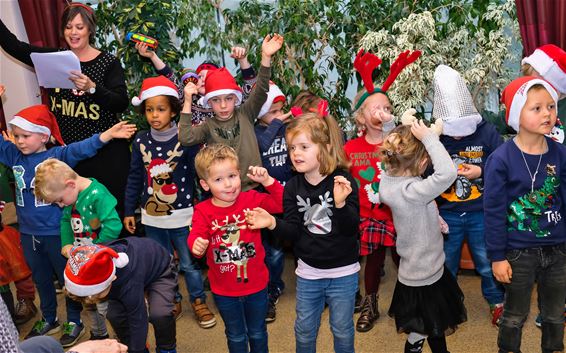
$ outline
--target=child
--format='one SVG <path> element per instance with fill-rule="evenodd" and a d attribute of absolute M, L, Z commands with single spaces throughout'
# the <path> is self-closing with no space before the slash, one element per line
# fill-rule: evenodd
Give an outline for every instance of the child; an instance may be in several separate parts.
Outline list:
<path fill-rule="evenodd" d="M 466 311 L 463 303 L 464 297 L 455 279 L 449 272 L 444 270 L 443 238 L 441 233 L 437 208 L 434 199 L 450 186 L 456 178 L 456 170 L 448 154 L 434 133 L 420 120 L 414 120 L 410 126 L 402 125 L 392 130 L 383 143 L 379 153 L 385 172 L 382 176 L 380 186 L 380 201 L 391 208 L 397 235 L 396 247 L 400 258 L 398 277 L 388 315 L 394 316 L 398 332 L 405 332 L 409 334 L 404 350 L 405 353 L 422 352 L 424 341 L 427 336 L 432 353 L 447 353 L 445 335 L 452 333 L 460 323 L 466 321 Z M 424 179 L 420 177 L 426 169 L 430 160 L 434 168 L 434 174 Z"/>
<path fill-rule="evenodd" d="M 283 108 L 286 100 L 285 96 L 276 84 L 270 82 L 267 100 L 262 107 L 255 128 L 255 132 L 263 165 L 271 175 L 283 185 L 292 177 L 291 165 L 288 161 L 287 145 L 285 139 L 286 123 L 291 113 L 283 113 Z M 266 261 L 269 271 L 269 304 L 266 321 L 273 322 L 276 318 L 276 305 L 285 287 L 282 277 L 285 259 L 281 240 L 273 235 L 270 231 L 263 229 L 262 233 L 263 243 L 266 254 Z"/>
<path fill-rule="evenodd" d="M 354 325 L 353 321 L 355 294 L 358 287 L 358 272 L 360 268 L 358 260 L 358 238 L 359 210 L 357 185 L 351 175 L 347 172 L 348 164 L 343 148 L 341 133 L 336 121 L 329 114 L 306 113 L 291 122 L 287 128 L 286 137 L 292 163 L 298 175 L 292 178 L 285 186 L 284 201 L 284 218 L 276 218 L 258 207 L 248 214 L 248 222 L 253 229 L 268 227 L 277 236 L 281 236 L 294 241 L 294 252 L 298 256 L 296 309 L 295 334 L 297 352 L 315 352 L 320 320 L 326 301 L 330 311 L 330 324 L 334 339 L 334 349 L 338 352 L 354 352 Z"/>
<path fill-rule="evenodd" d="M 378 154 L 378 150 L 382 143 L 385 135 L 395 127 L 395 122 L 392 113 L 393 108 L 386 93 L 393 80 L 388 79 L 382 87 L 375 87 L 372 78 L 372 73 L 381 60 L 375 54 L 359 52 L 354 62 L 354 66 L 359 73 L 364 83 L 365 88 L 358 93 L 354 100 L 354 119 L 362 134 L 358 137 L 345 144 L 345 151 L 351 163 L 350 171 L 358 183 L 360 204 L 360 256 L 366 256 L 364 279 L 366 296 L 358 303 L 359 291 L 356 296 L 356 304 L 361 312 L 356 325 L 356 330 L 360 332 L 367 332 L 373 328 L 375 321 L 379 318 L 378 303 L 378 293 L 387 247 L 391 248 L 392 258 L 398 268 L 399 258 L 395 250 L 395 231 L 390 209 L 386 206 L 380 204 L 379 191 L 381 172 L 381 162 Z M 420 51 L 415 53 L 413 62 L 419 57 Z M 391 76 L 400 73 L 393 70 Z"/>
<path fill-rule="evenodd" d="M 35 181 L 35 193 L 38 198 L 49 203 L 54 203 L 63 208 L 63 214 L 61 220 L 61 253 L 68 258 L 72 246 L 99 244 L 117 239 L 122 229 L 121 221 L 115 209 L 117 201 L 104 185 L 93 178 L 85 178 L 80 176 L 65 163 L 52 157 L 37 165 Z M 106 303 L 98 305 L 86 305 L 85 308 L 90 319 L 90 339 L 105 339 L 109 337 L 104 316 L 106 309 Z"/>
<path fill-rule="evenodd" d="M 180 259 L 180 268 L 184 273 L 191 304 L 197 321 L 202 328 L 210 328 L 216 324 L 216 319 L 207 306 L 201 270 L 197 262 L 191 257 L 187 243 L 188 235 L 193 213 L 193 189 L 195 176 L 194 169 L 194 158 L 199 146 L 181 147 L 178 141 L 177 128 L 174 118 L 178 116 L 181 106 L 175 85 L 163 76 L 144 79 L 139 97 L 132 98 L 133 104 L 144 114 L 150 127 L 150 131 L 142 131 L 137 134 L 132 147 L 132 156 L 129 176 L 126 191 L 126 216 L 123 224 L 132 235 L 135 230 L 134 211 L 141 202 L 142 222 L 145 228 L 145 234 L 162 245 L 172 253 L 175 249 Z M 177 302 L 180 308 L 181 295 L 178 294 Z"/>
<path fill-rule="evenodd" d="M 269 82 L 271 58 L 283 45 L 283 37 L 277 34 L 265 36 L 262 46 L 262 58 L 257 83 L 248 100 L 238 108 L 235 107 L 242 102 L 242 92 L 229 72 L 224 67 L 208 74 L 205 84 L 206 93 L 203 99 L 203 104 L 212 108 L 215 113 L 214 118 L 206 120 L 198 126 L 191 126 L 191 112 L 192 96 L 198 93 L 195 83 L 188 83 L 185 87 L 185 94 L 183 108 L 179 125 L 179 140 L 183 146 L 190 146 L 203 143 L 221 143 L 229 145 L 237 151 L 241 168 L 240 172 L 242 179 L 242 189 L 246 191 L 255 188 L 258 184 L 247 178 L 248 167 L 254 165 L 260 165 L 261 161 L 256 139 L 254 134 L 253 125 L 265 101 Z"/>
<path fill-rule="evenodd" d="M 177 271 L 172 257 L 167 250 L 153 240 L 147 238 L 129 237 L 101 245 L 81 246 L 72 248 L 65 270 L 65 284 L 68 295 L 77 300 L 89 304 L 108 300 L 108 312 L 107 317 L 120 341 L 127 346 L 130 353 L 149 353 L 146 344 L 149 322 L 153 324 L 157 353 L 176 353 L 176 324 L 173 314 L 174 298 L 177 287 Z"/>
<path fill-rule="evenodd" d="M 57 302 L 52 277 L 54 271 L 62 283 L 64 270 L 65 258 L 61 256 L 61 242 L 60 233 L 61 209 L 56 205 L 48 203 L 35 197 L 33 191 L 35 187 L 35 170 L 38 164 L 51 157 L 57 158 L 73 166 L 79 161 L 94 156 L 97 150 L 113 138 L 129 138 L 135 131 L 135 125 L 120 122 L 101 134 L 96 134 L 86 140 L 65 146 L 45 149 L 51 135 L 59 144 L 64 145 L 55 117 L 44 104 L 29 107 L 17 113 L 10 123 L 14 137 L 14 143 L 0 140 L 0 161 L 13 169 L 16 187 L 16 205 L 23 249 L 26 260 L 32 271 L 32 276 L 38 290 L 43 318 L 35 323 L 34 327 L 27 337 L 57 333 L 60 329 L 56 314 Z M 69 324 L 65 324 L 65 331 L 60 340 L 64 347 L 70 346 L 77 341 L 85 331 L 80 319 L 81 304 L 67 299 L 67 312 Z"/>
<path fill-rule="evenodd" d="M 557 107 L 557 115 L 558 119 L 556 124 L 549 136 L 560 143 L 564 143 L 565 137 L 564 127 L 558 118 L 566 119 L 566 87 L 566 53 L 563 49 L 551 44 L 546 44 L 536 49 L 530 56 L 526 57 L 522 60 L 522 65 L 521 69 L 524 76 L 533 76 L 542 78 L 552 84 L 560 95 Z"/>
<path fill-rule="evenodd" d="M 237 155 L 233 148 L 220 144 L 214 144 L 204 148 L 196 155 L 195 164 L 203 190 L 212 192 L 212 197 L 196 205 L 193 220 L 193 227 L 188 240 L 192 253 L 199 257 L 205 255 L 209 268 L 209 278 L 216 305 L 224 322 L 229 352 L 268 352 L 268 344 L 266 323 L 268 271 L 264 261 L 265 255 L 259 230 L 253 230 L 246 226 L 245 212 L 255 207 L 265 207 L 269 212 L 278 213 L 282 212 L 282 199 L 283 187 L 261 167 L 250 167 L 248 177 L 266 188 L 269 194 L 252 191 L 242 192 Z"/>
<path fill-rule="evenodd" d="M 491 270 L 491 264 L 487 256 L 485 245 L 483 204 L 484 176 L 485 163 L 488 157 L 504 141 L 493 125 L 482 119 L 475 106 L 464 81 L 458 72 L 445 65 L 439 65 L 434 74 L 434 101 L 432 117 L 443 121 L 443 133 L 439 138 L 457 167 L 457 177 L 455 183 L 437 198 L 440 214 L 449 227 L 449 232 L 444 242 L 445 263 L 448 270 L 456 279 L 460 262 L 462 245 L 465 238 L 472 255 L 476 271 L 480 274 L 482 294 L 490 306 L 492 317 L 492 324 L 498 324 L 503 309 L 504 293 L 503 288 L 495 279 Z"/>
<path fill-rule="evenodd" d="M 566 188 L 561 184 L 566 176 L 566 151 L 563 146 L 544 135 L 549 133 L 556 121 L 556 106 L 558 94 L 548 82 L 530 75 L 513 80 L 503 91 L 502 100 L 505 104 L 507 124 L 518 132 L 517 136 L 503 144 L 488 158 L 486 167 L 484 201 L 486 246 L 495 278 L 505 285 L 506 295 L 502 319 L 499 327 L 498 346 L 500 352 L 520 352 L 522 327 L 529 313 L 532 286 L 536 279 L 541 312 L 542 330 L 541 348 L 543 352 L 564 351 L 564 299 L 566 295 L 566 229 L 563 217 L 566 194 Z"/>

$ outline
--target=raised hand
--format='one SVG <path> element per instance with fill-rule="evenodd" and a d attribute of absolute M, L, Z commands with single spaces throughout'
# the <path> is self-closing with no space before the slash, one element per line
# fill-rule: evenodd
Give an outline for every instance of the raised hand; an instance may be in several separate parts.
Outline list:
<path fill-rule="evenodd" d="M 14 143 L 15 145 L 15 138 L 12 132 L 7 130 L 6 131 L 2 131 L 2 136 L 5 141 Z"/>
<path fill-rule="evenodd" d="M 343 176 L 339 175 L 334 177 L 334 184 L 333 193 L 335 205 L 336 208 L 341 208 L 345 205 L 345 201 L 347 197 L 352 191 L 351 182 Z"/>
<path fill-rule="evenodd" d="M 138 42 L 135 44 L 135 48 L 140 56 L 145 57 L 151 59 L 155 54 L 155 52 L 151 50 L 148 50 L 148 46 L 146 43 Z"/>
<path fill-rule="evenodd" d="M 105 143 L 109 141 L 114 138 L 123 138 L 127 139 L 131 137 L 135 132 L 137 128 L 135 124 L 129 124 L 125 121 L 121 121 L 102 133 L 100 136 L 100 140 Z"/>
<path fill-rule="evenodd" d="M 284 42 L 284 37 L 276 33 L 272 34 L 272 35 L 268 34 L 264 39 L 262 45 L 262 56 L 265 56 L 270 57 L 274 54 L 279 50 L 280 50 Z"/>
<path fill-rule="evenodd" d="M 425 123 L 421 120 L 416 119 L 411 125 L 411 131 L 414 136 L 420 141 L 428 134 L 432 131 L 425 125 Z"/>
<path fill-rule="evenodd" d="M 205 252 L 208 247 L 209 243 L 209 240 L 204 239 L 200 237 L 198 237 L 193 244 L 192 253 L 197 256 L 202 256 Z"/>
<path fill-rule="evenodd" d="M 276 221 L 272 215 L 262 208 L 257 207 L 252 210 L 246 211 L 245 215 L 247 224 L 250 229 L 260 229 L 265 228 L 272 229 L 275 227 Z"/>
<path fill-rule="evenodd" d="M 230 56 L 235 59 L 239 61 L 245 59 L 247 59 L 247 52 L 246 48 L 239 46 L 235 46 L 231 48 L 231 52 Z"/>
<path fill-rule="evenodd" d="M 250 166 L 247 175 L 250 179 L 265 186 L 269 186 L 269 185 L 273 184 L 274 180 L 269 174 L 266 168 L 255 166 Z"/>
<path fill-rule="evenodd" d="M 198 94 L 198 87 L 194 83 L 190 82 L 184 87 L 184 96 L 185 102 L 188 98 L 189 102 L 192 102 L 192 96 Z"/>
<path fill-rule="evenodd" d="M 290 111 L 287 113 L 283 114 L 276 117 L 274 118 L 283 122 L 283 123 L 287 122 L 292 115 L 292 112 Z"/>

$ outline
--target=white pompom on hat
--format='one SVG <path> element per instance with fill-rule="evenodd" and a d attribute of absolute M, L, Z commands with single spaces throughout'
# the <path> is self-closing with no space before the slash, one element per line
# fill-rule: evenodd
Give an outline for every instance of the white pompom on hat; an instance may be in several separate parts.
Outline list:
<path fill-rule="evenodd" d="M 207 108 L 211 108 L 208 102 L 211 98 L 222 95 L 232 94 L 236 95 L 238 101 L 235 105 L 239 105 L 242 101 L 242 90 L 237 84 L 234 78 L 226 68 L 222 66 L 222 68 L 208 72 L 205 82 L 205 94 L 202 98 L 202 105 Z"/>
<path fill-rule="evenodd" d="M 143 80 L 139 96 L 133 97 L 131 101 L 133 105 L 137 107 L 144 101 L 149 98 L 162 95 L 166 95 L 176 97 L 178 100 L 179 94 L 176 85 L 171 81 L 164 76 L 160 75 L 160 76 L 148 78 Z"/>
<path fill-rule="evenodd" d="M 506 121 L 508 125 L 516 131 L 519 132 L 519 125 L 521 112 L 526 102 L 529 89 L 536 84 L 540 84 L 544 86 L 551 96 L 557 105 L 558 93 L 550 83 L 540 78 L 529 76 L 523 76 L 514 80 L 506 86 L 502 93 L 501 102 L 505 104 L 506 108 Z"/>
<path fill-rule="evenodd" d="M 546 44 L 536 49 L 530 56 L 526 57 L 522 60 L 522 64 L 530 64 L 545 80 L 549 82 L 562 94 L 566 94 L 566 52 L 558 46 L 550 44 Z"/>
<path fill-rule="evenodd" d="M 130 262 L 127 253 L 118 253 L 109 247 L 98 245 L 90 245 L 88 246 L 81 246 L 73 248 L 64 271 L 65 285 L 68 292 L 79 297 L 84 297 L 101 293 L 110 286 L 115 276 L 116 268 L 123 268 Z"/>
<path fill-rule="evenodd" d="M 269 90 L 267 94 L 267 98 L 260 111 L 257 118 L 261 119 L 264 115 L 268 113 L 271 107 L 274 103 L 281 102 L 285 102 L 286 98 L 281 90 L 274 82 L 270 81 L 269 84 Z"/>

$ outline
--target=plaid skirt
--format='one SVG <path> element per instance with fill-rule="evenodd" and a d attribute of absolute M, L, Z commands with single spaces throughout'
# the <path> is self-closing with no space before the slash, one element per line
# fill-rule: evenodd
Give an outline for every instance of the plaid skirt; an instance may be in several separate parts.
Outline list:
<path fill-rule="evenodd" d="M 381 246 L 386 246 L 388 247 L 395 246 L 396 240 L 396 232 L 392 220 L 377 220 L 373 218 L 362 218 L 359 226 L 360 236 L 360 255 L 365 256 L 372 253 Z"/>

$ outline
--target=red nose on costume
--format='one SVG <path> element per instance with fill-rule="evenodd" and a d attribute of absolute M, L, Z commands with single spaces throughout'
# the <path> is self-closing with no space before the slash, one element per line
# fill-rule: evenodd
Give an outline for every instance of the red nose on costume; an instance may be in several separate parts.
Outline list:
<path fill-rule="evenodd" d="M 165 195 L 172 195 L 177 193 L 178 189 L 177 185 L 173 183 L 172 184 L 168 184 L 164 185 L 161 189 L 161 193 L 162 193 Z"/>

